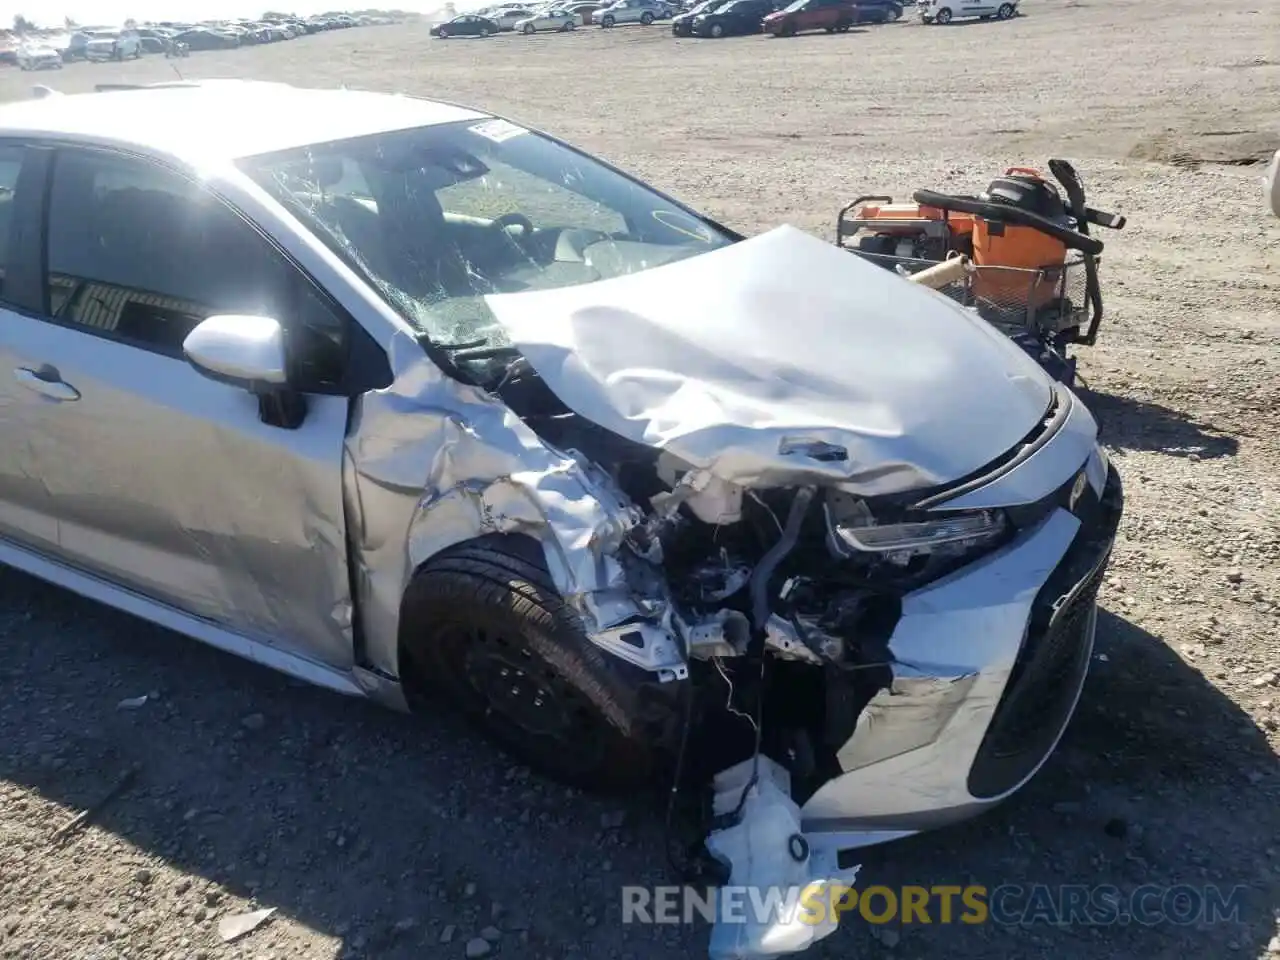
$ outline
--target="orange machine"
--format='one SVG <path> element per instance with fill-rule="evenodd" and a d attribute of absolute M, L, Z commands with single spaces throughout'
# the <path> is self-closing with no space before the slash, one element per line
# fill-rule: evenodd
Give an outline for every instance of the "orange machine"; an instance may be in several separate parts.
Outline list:
<path fill-rule="evenodd" d="M 1081 182 L 1069 162 L 1051 159 L 1048 165 L 1067 197 L 1036 168 L 1010 167 L 977 196 L 949 195 L 927 190 L 915 191 L 912 203 L 895 203 L 891 197 L 863 196 L 841 210 L 837 225 L 837 243 L 862 256 L 908 274 L 956 255 L 967 256 L 974 266 L 963 289 L 964 299 L 992 319 L 994 314 L 1044 318 L 1047 312 L 1067 313 L 1051 325 L 1076 327 L 1075 342 L 1091 342 L 1101 310 L 1096 280 L 1097 261 L 1104 245 L 1089 234 L 1089 223 L 1116 229 L 1123 227 L 1125 218 L 1087 208 Z M 1070 282 L 1078 276 L 1084 296 L 1071 304 Z M 1079 331 L 1081 316 L 1088 313 L 1086 334 Z"/>

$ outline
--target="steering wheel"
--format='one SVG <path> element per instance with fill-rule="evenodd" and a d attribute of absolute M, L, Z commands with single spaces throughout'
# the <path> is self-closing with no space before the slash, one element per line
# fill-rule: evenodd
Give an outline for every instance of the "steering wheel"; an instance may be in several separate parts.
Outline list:
<path fill-rule="evenodd" d="M 521 239 L 527 238 L 532 235 L 536 228 L 530 219 L 525 215 L 513 212 L 500 215 L 491 221 L 491 226 L 494 230 L 504 233 L 508 233 L 511 227 L 517 226 L 521 228 Z"/>

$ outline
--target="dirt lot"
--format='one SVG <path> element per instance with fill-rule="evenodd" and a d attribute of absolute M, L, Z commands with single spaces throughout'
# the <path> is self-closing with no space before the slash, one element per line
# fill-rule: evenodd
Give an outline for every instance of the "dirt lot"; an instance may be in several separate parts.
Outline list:
<path fill-rule="evenodd" d="M 931 29 L 907 22 L 834 36 L 677 42 L 663 26 L 484 41 L 430 42 L 424 28 L 368 28 L 180 62 L 188 77 L 235 76 L 435 94 L 506 112 L 597 151 L 746 232 L 786 221 L 825 236 L 842 198 L 932 185 L 974 191 L 1002 165 L 1067 155 L 1079 163 L 1096 205 L 1123 210 L 1131 227 L 1107 238 L 1108 324 L 1085 364 L 1089 394 L 1128 486 L 1128 515 L 1105 593 L 1100 655 L 1064 745 L 1038 778 L 1002 810 L 958 828 L 866 852 L 865 883 L 1212 884 L 1245 888 L 1240 924 L 1083 927 L 850 926 L 821 946 L 825 956 L 1254 957 L 1280 950 L 1280 772 L 1276 760 L 1280 659 L 1280 222 L 1263 217 L 1258 168 L 1230 164 L 1280 144 L 1280 8 L 1271 0 L 1206 6 L 1197 0 L 1029 0 L 1018 20 Z M 665 881 L 657 815 L 645 799 L 624 810 L 547 785 L 511 764 L 448 717 L 417 722 L 311 690 L 13 573 L 0 580 L 0 955 L 34 959 L 454 957 L 486 926 L 500 957 L 674 958 L 705 951 L 706 928 L 623 927 L 618 886 Z M 172 79 L 171 65 L 153 57 L 135 64 L 75 67 L 41 78 L 71 92 L 99 82 Z M 57 847 L 49 835 L 138 762 L 138 783 L 103 811 L 97 825 Z M 252 903 L 279 909 L 268 925 L 228 947 L 214 933 L 218 917 Z M 11 70 L 0 81 L 0 98 L 22 97 L 36 77 Z M 120 700 L 151 693 L 142 709 L 118 710 Z"/>

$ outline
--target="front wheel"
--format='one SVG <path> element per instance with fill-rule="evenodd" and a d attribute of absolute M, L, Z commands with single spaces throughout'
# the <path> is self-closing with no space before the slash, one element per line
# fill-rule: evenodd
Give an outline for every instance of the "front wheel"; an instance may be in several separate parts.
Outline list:
<path fill-rule="evenodd" d="M 948 25 L 952 20 L 953 16 L 952 11 L 948 8 L 941 8 L 935 15 L 935 22 L 942 25 Z"/>
<path fill-rule="evenodd" d="M 646 12 L 640 16 L 640 23 L 645 26 L 651 25 L 655 19 L 652 13 Z"/>
<path fill-rule="evenodd" d="M 1015 9 L 1012 3 L 1003 3 L 998 9 L 997 14 L 997 18 L 1001 20 L 1007 20 L 1013 17 Z"/>
<path fill-rule="evenodd" d="M 526 35 L 532 35 L 536 32 L 536 28 L 531 24 L 526 24 L 523 29 L 523 33 Z"/>
<path fill-rule="evenodd" d="M 603 28 L 611 28 L 615 26 L 616 20 L 612 15 L 606 15 L 601 22 Z"/>
<path fill-rule="evenodd" d="M 843 21 L 835 25 L 834 30 L 835 32 L 846 33 L 850 31 L 852 24 L 846 21 Z"/>
<path fill-rule="evenodd" d="M 449 37 L 449 33 L 446 29 L 442 28 L 438 32 L 438 38 L 442 39 L 446 39 Z"/>
<path fill-rule="evenodd" d="M 562 28 L 562 32 L 567 32 L 571 31 L 575 29 L 576 25 L 574 21 L 568 21 Z"/>
<path fill-rule="evenodd" d="M 481 28 L 479 35 L 482 38 L 488 38 L 491 34 L 490 30 L 486 27 Z"/>
<path fill-rule="evenodd" d="M 724 34 L 724 27 L 719 24 L 714 24 L 710 29 L 710 36 L 717 39 L 722 38 Z"/>
<path fill-rule="evenodd" d="M 550 578 L 538 543 L 521 537 L 492 537 L 455 546 L 427 563 L 411 582 L 404 599 L 404 653 L 411 692 L 437 687 L 466 717 L 516 758 L 561 782 L 588 789 L 636 789 L 652 779 L 658 754 L 643 726 L 644 709 L 631 668 L 596 646 L 587 636 L 577 615 L 564 603 Z"/>

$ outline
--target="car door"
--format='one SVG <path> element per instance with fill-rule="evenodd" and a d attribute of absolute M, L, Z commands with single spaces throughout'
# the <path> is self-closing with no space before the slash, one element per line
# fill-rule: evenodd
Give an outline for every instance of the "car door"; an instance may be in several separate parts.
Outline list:
<path fill-rule="evenodd" d="M 814 22 L 811 28 L 832 29 L 843 19 L 847 16 L 847 9 L 845 5 L 845 0 L 819 0 L 819 4 L 815 12 Z"/>
<path fill-rule="evenodd" d="M 0 539 L 44 553 L 57 549 L 57 528 L 45 483 L 32 459 L 29 438 L 36 435 L 45 403 L 55 402 L 44 394 L 59 389 L 42 381 L 39 368 L 31 366 L 23 341 L 25 317 L 37 311 L 43 300 L 43 279 L 40 275 L 39 234 L 43 203 L 35 198 L 44 191 L 44 170 L 39 157 L 18 143 L 0 143 L 0 422 L 3 426 L 5 454 L 0 459 Z"/>
<path fill-rule="evenodd" d="M 479 22 L 477 18 L 473 16 L 461 17 L 460 30 L 461 34 L 465 36 L 475 36 L 479 34 Z"/>
<path fill-rule="evenodd" d="M 11 320 L 15 369 L 32 371 L 47 386 L 27 414 L 23 437 L 26 466 L 44 484 L 56 529 L 56 558 L 152 600 L 339 668 L 352 664 L 351 613 L 341 475 L 348 407 L 345 358 L 359 329 L 259 232 L 198 182 L 160 163 L 104 151 L 66 148 L 53 157 L 47 207 L 46 294 L 40 315 Z M 247 390 L 205 378 L 182 359 L 182 341 L 207 315 L 268 314 L 283 323 L 306 413 L 296 430 L 276 425 Z"/>

